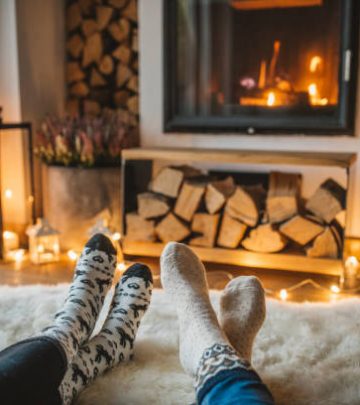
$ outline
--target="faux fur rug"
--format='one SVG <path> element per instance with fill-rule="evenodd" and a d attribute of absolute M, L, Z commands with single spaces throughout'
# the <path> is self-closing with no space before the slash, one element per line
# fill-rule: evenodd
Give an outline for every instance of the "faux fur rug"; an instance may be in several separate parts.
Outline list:
<path fill-rule="evenodd" d="M 322 304 L 291 304 L 268 300 L 267 304 L 268 312 L 267 319 L 257 338 L 254 350 L 253 364 L 273 393 L 277 404 L 296 405 L 360 405 L 360 299 L 353 298 L 336 303 Z M 188 405 L 194 398 L 191 380 L 183 373 L 178 360 L 178 341 L 176 317 L 172 305 L 166 298 L 162 291 L 155 291 L 150 309 L 143 321 L 136 344 L 136 359 L 129 364 L 121 366 L 99 379 L 83 393 L 77 404 L 85 405 L 143 405 L 147 404 L 166 405 Z M 54 287 L 36 286 L 14 288 L 8 287 L 0 287 L 0 347 L 3 348 L 38 331 L 49 324 L 55 311 L 61 306 L 67 290 L 67 284 Z M 219 293 L 215 292 L 211 296 L 216 309 L 218 305 Z"/>

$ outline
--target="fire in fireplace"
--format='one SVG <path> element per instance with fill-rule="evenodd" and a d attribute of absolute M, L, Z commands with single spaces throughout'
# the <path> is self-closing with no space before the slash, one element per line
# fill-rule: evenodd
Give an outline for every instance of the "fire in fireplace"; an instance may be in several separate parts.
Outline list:
<path fill-rule="evenodd" d="M 358 11 L 354 1 L 348 0 L 190 0 L 173 0 L 165 2 L 165 131 L 196 131 L 223 130 L 255 132 L 274 131 L 321 133 L 351 133 L 353 129 L 356 47 Z"/>

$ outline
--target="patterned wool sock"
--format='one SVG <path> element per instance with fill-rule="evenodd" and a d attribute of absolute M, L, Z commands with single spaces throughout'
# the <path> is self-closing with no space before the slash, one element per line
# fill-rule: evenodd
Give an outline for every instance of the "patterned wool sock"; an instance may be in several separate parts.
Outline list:
<path fill-rule="evenodd" d="M 123 275 L 115 290 L 113 299 L 108 316 L 99 334 L 93 338 L 86 344 L 81 347 L 73 361 L 69 366 L 59 390 L 64 404 L 70 404 L 85 387 L 99 375 L 123 362 L 131 359 L 133 355 L 134 340 L 142 318 L 150 303 L 153 285 L 151 272 L 147 266 L 140 264 L 133 264 Z"/>
<path fill-rule="evenodd" d="M 227 336 L 231 344 L 243 359 L 251 363 L 251 358 L 253 342 L 265 319 L 266 308 L 265 303 L 265 295 L 264 290 L 259 279 L 253 276 L 240 276 L 228 283 L 221 296 L 220 305 L 220 324 Z"/>
<path fill-rule="evenodd" d="M 80 346 L 90 337 L 107 293 L 112 284 L 113 277 L 116 266 L 116 251 L 110 240 L 105 236 L 101 234 L 97 234 L 90 239 L 86 245 L 80 257 L 75 270 L 74 278 L 67 297 L 61 310 L 56 314 L 54 324 L 42 331 L 41 336 L 47 336 L 57 341 L 64 350 L 69 364 L 76 354 Z"/>
<path fill-rule="evenodd" d="M 179 243 L 171 242 L 165 248 L 161 257 L 161 278 L 163 287 L 171 300 L 176 306 L 179 322 L 180 348 L 180 360 L 185 371 L 194 377 L 196 375 L 200 360 L 207 349 L 216 345 L 229 345 L 227 338 L 219 326 L 216 315 L 210 302 L 205 274 L 204 266 L 191 249 L 184 245 Z"/>

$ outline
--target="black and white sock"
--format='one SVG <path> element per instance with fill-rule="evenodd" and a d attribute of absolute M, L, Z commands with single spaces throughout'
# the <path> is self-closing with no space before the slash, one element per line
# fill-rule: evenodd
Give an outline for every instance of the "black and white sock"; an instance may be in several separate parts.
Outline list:
<path fill-rule="evenodd" d="M 93 338 L 86 344 L 81 347 L 73 361 L 69 366 L 59 390 L 64 404 L 70 404 L 85 387 L 99 375 L 123 362 L 130 360 L 133 356 L 134 342 L 140 322 L 150 303 L 153 285 L 151 272 L 147 266 L 140 264 L 133 264 L 123 275 L 115 290 L 113 299 L 109 313 L 99 334 Z"/>
<path fill-rule="evenodd" d="M 54 324 L 42 331 L 41 336 L 47 336 L 57 341 L 64 350 L 69 364 L 72 361 L 79 348 L 84 342 L 88 340 L 93 330 L 106 295 L 112 284 L 113 277 L 116 266 L 116 251 L 110 240 L 105 236 L 101 234 L 97 234 L 90 239 L 86 245 L 80 257 L 76 267 L 73 281 L 63 307 L 56 315 Z"/>

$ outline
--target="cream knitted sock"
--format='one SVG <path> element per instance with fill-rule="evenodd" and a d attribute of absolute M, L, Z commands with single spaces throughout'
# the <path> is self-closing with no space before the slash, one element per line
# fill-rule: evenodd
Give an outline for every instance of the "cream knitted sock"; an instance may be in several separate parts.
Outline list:
<path fill-rule="evenodd" d="M 161 278 L 162 284 L 171 301 L 175 304 L 179 320 L 180 348 L 180 360 L 185 371 L 194 377 L 197 374 L 201 359 L 206 351 L 214 347 L 218 347 L 229 346 L 229 342 L 220 327 L 215 313 L 211 305 L 209 298 L 204 266 L 191 249 L 184 245 L 179 243 L 171 242 L 165 248 L 161 256 Z"/>
<path fill-rule="evenodd" d="M 241 358 L 251 363 L 251 358 L 253 342 L 265 319 L 265 315 L 266 311 L 264 290 L 258 278 L 251 276 L 240 276 L 228 283 L 221 296 L 219 321 L 231 344 L 236 350 Z"/>

